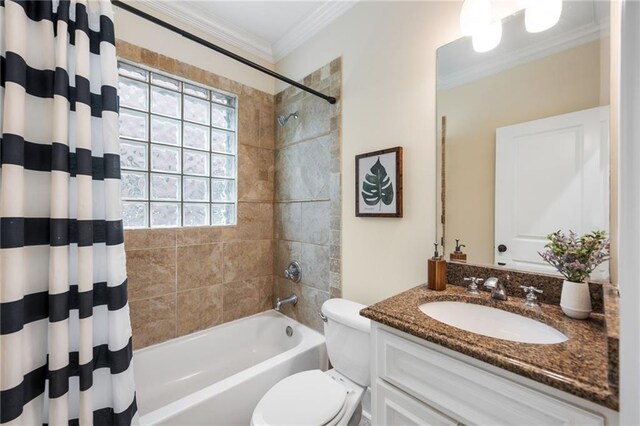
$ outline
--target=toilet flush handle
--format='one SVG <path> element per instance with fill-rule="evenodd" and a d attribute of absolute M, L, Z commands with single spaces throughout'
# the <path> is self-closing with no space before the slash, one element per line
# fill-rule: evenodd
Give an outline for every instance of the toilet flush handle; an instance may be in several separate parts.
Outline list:
<path fill-rule="evenodd" d="M 328 318 L 321 312 L 319 312 L 319 315 L 323 322 L 324 321 L 325 323 L 328 322 Z"/>

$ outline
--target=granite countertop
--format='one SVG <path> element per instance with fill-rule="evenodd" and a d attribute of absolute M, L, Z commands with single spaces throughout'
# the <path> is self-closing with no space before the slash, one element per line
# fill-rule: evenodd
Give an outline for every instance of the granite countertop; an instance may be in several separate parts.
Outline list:
<path fill-rule="evenodd" d="M 506 301 L 495 301 L 484 291 L 479 297 L 468 294 L 463 287 L 449 285 L 445 291 L 431 291 L 424 285 L 416 287 L 363 309 L 361 315 L 375 321 L 493 365 L 614 410 L 618 410 L 617 379 L 617 317 L 613 317 L 618 307 L 605 307 L 605 314 L 593 313 L 588 320 L 576 320 L 566 317 L 557 305 L 543 304 L 540 309 L 526 308 L 521 298 L 511 297 Z M 431 318 L 418 309 L 420 305 L 429 302 L 445 300 L 463 301 L 495 307 L 540 321 L 561 331 L 568 337 L 568 341 L 558 344 L 544 345 L 520 343 L 488 337 L 450 326 Z M 612 296 L 604 299 L 617 305 L 617 299 Z"/>

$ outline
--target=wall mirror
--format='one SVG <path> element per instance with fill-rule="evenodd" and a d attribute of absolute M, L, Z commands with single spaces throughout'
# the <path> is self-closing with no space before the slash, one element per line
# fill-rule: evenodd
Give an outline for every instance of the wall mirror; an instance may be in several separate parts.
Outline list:
<path fill-rule="evenodd" d="M 564 1 L 560 21 L 544 32 L 530 33 L 526 30 L 524 10 L 502 19 L 502 41 L 492 50 L 482 53 L 475 52 L 470 36 L 462 38 L 437 49 L 438 222 L 439 238 L 447 260 L 459 239 L 469 263 L 494 265 L 523 270 L 554 273 L 537 253 L 544 248 L 547 234 L 559 230 L 585 233 L 596 229 L 610 231 L 610 175 L 611 171 L 609 130 L 610 76 L 609 1 Z M 609 265 L 604 263 L 591 277 L 604 280 L 609 279 Z"/>

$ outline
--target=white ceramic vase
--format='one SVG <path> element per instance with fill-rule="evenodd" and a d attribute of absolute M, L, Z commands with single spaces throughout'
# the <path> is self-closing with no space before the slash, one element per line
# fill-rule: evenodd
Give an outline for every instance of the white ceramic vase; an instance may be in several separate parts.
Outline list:
<path fill-rule="evenodd" d="M 564 280 L 562 289 L 560 305 L 563 312 L 568 316 L 575 319 L 588 319 L 592 309 L 591 300 L 588 283 L 584 282 L 580 283 Z"/>

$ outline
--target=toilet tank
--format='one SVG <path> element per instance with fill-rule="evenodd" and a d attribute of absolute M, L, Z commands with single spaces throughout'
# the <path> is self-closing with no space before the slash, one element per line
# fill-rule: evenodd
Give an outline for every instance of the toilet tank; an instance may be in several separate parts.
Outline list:
<path fill-rule="evenodd" d="M 324 331 L 329 359 L 335 370 L 360 385 L 365 386 L 370 386 L 370 320 L 359 315 L 359 311 L 367 306 L 344 299 L 337 298 L 328 300 L 322 305 L 321 312 L 327 319 L 324 325 Z"/>

